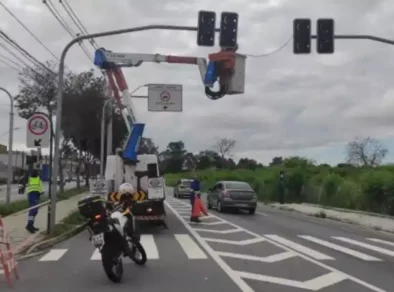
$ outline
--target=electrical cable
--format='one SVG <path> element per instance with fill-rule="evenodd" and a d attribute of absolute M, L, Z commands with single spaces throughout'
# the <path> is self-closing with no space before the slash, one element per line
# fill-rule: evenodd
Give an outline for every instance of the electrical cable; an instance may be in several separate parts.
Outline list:
<path fill-rule="evenodd" d="M 2 54 L 0 54 L 0 57 L 3 58 L 8 61 L 12 63 L 18 67 L 20 67 L 21 70 L 22 68 L 22 66 L 18 63 L 13 60 Z"/>
<path fill-rule="evenodd" d="M 5 61 L 0 59 L 0 63 L 2 63 L 6 65 L 19 73 L 22 73 L 20 70 L 12 65 L 11 65 Z"/>
<path fill-rule="evenodd" d="M 10 10 L 6 5 L 1 2 L 0 3 L 0 4 L 15 20 L 31 35 L 42 47 L 56 59 L 59 60 L 53 52 L 37 37 L 22 21 L 11 11 Z"/>
<path fill-rule="evenodd" d="M 51 1 L 52 0 L 43 0 L 43 2 L 47 7 L 51 13 L 66 31 L 73 39 L 78 36 L 67 23 L 64 19 Z M 81 48 L 89 59 L 90 60 L 92 60 L 92 58 L 89 52 L 82 42 L 79 43 L 79 44 Z"/>
<path fill-rule="evenodd" d="M 280 51 L 286 47 L 292 40 L 293 39 L 293 35 L 291 35 L 291 37 L 281 46 L 277 49 L 268 53 L 260 54 L 244 54 L 245 56 L 255 58 L 266 57 L 274 54 Z"/>

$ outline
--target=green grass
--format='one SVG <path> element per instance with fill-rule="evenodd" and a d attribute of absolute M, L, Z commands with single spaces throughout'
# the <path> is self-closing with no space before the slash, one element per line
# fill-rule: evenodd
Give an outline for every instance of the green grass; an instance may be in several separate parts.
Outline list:
<path fill-rule="evenodd" d="M 68 232 L 72 231 L 74 229 L 78 226 L 86 222 L 86 218 L 85 220 L 80 214 L 78 210 L 75 210 L 68 215 L 62 220 L 57 224 L 55 225 L 53 233 L 49 235 L 46 235 L 44 239 L 48 239 L 56 237 Z"/>
<path fill-rule="evenodd" d="M 26 194 L 24 195 L 26 199 L 13 202 L 9 204 L 4 203 L 0 205 L 0 216 L 4 217 L 23 210 L 29 208 L 29 205 L 27 200 L 27 196 Z M 80 189 L 76 188 L 70 189 L 58 194 L 58 199 L 59 201 L 66 200 L 74 196 L 82 193 L 89 190 L 88 189 L 87 187 L 81 187 Z M 42 196 L 40 199 L 40 203 L 44 202 L 48 200 L 48 196 Z"/>

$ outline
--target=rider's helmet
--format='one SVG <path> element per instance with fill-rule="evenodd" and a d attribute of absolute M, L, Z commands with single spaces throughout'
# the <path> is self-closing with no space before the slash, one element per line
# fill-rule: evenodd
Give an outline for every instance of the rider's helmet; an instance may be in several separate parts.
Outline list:
<path fill-rule="evenodd" d="M 130 197 L 130 198 L 134 195 L 135 191 L 135 190 L 132 184 L 128 183 L 123 183 L 119 188 L 118 192 L 119 196 L 119 198 L 126 198 Z"/>

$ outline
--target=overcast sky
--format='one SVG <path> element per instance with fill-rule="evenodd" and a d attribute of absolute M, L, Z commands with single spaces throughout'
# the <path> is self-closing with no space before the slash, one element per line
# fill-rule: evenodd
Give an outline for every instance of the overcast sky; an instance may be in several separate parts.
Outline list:
<path fill-rule="evenodd" d="M 276 156 L 302 155 L 315 159 L 319 162 L 336 163 L 344 160 L 344 144 L 357 135 L 371 135 L 385 142 L 390 151 L 394 152 L 393 136 L 394 132 L 394 57 L 393 46 L 368 41 L 341 40 L 336 42 L 336 51 L 334 55 L 325 56 L 314 53 L 306 56 L 292 55 L 292 42 L 282 50 L 269 56 L 257 58 L 248 57 L 245 95 L 228 96 L 216 101 L 209 100 L 205 95 L 197 67 L 186 65 L 154 64 L 147 63 L 137 68 L 124 69 L 130 89 L 149 83 L 175 83 L 184 85 L 183 113 L 148 113 L 146 100 L 135 100 L 138 119 L 147 123 L 145 135 L 151 137 L 163 150 L 169 141 L 183 140 L 188 150 L 194 152 L 205 149 L 211 149 L 217 138 L 224 137 L 236 139 L 235 157 L 247 156 L 266 163 Z M 239 52 L 245 54 L 266 54 L 279 48 L 291 37 L 293 19 L 299 17 L 310 17 L 313 22 L 312 31 L 316 27 L 315 20 L 320 17 L 330 17 L 336 20 L 336 34 L 371 34 L 394 39 L 394 2 L 389 0 L 223 0 L 219 1 L 203 0 L 67 0 L 89 32 L 96 32 L 152 24 L 196 25 L 198 10 L 216 10 L 219 20 L 221 11 L 231 11 L 239 13 Z M 113 51 L 122 52 L 177 54 L 206 57 L 210 53 L 217 52 L 218 48 L 201 48 L 196 46 L 196 34 L 190 32 L 150 31 L 97 39 L 98 45 Z M 18 17 L 58 56 L 65 45 L 71 38 L 44 4 L 38 0 L 0 0 Z M 44 61 L 51 58 L 50 54 L 23 29 L 4 9 L 0 6 L 0 27 L 39 60 Z M 93 61 L 88 59 L 79 46 L 75 46 L 70 52 L 66 60 L 67 66 L 77 72 L 93 68 Z M 18 92 L 18 75 L 7 66 L 0 64 L 1 84 L 13 94 Z M 7 143 L 9 100 L 3 93 L 0 102 L 0 143 Z M 15 146 L 23 150 L 26 137 L 26 121 L 16 118 Z M 76 31 L 75 27 L 58 0 L 51 0 L 68 24 Z M 136 94 L 146 94 L 146 89 L 142 88 Z M 6 52 L 0 48 L 1 54 L 11 56 Z M 388 160 L 393 161 L 394 155 L 389 155 Z M 92 54 L 93 48 L 87 45 Z"/>

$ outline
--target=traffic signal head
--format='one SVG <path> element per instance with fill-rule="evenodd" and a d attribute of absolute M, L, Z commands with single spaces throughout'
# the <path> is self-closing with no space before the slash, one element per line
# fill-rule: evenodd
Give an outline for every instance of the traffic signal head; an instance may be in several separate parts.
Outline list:
<path fill-rule="evenodd" d="M 311 20 L 309 19 L 295 19 L 293 22 L 293 50 L 294 54 L 310 54 L 311 52 Z"/>
<path fill-rule="evenodd" d="M 214 46 L 215 40 L 215 33 L 216 17 L 216 13 L 212 11 L 199 11 L 198 16 L 198 22 L 197 41 L 197 45 L 200 46 Z"/>
<path fill-rule="evenodd" d="M 332 19 L 318 19 L 317 22 L 317 52 L 320 54 L 330 54 L 334 53 L 334 20 Z"/>
<path fill-rule="evenodd" d="M 238 19 L 238 15 L 237 13 L 229 12 L 224 12 L 221 14 L 220 33 L 220 47 L 225 48 L 233 48 L 231 49 L 237 48 L 237 41 Z"/>

